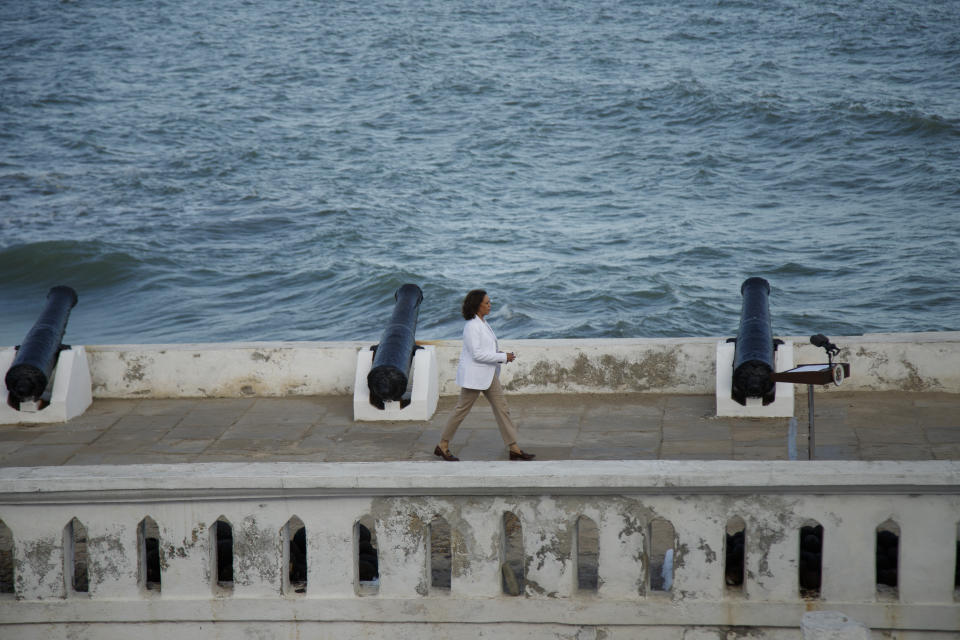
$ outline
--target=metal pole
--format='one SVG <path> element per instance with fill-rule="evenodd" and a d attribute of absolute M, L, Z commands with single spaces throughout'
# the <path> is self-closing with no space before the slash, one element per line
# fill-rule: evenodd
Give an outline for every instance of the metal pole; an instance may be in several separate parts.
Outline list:
<path fill-rule="evenodd" d="M 789 460 L 794 461 L 798 458 L 797 446 L 798 432 L 798 426 L 796 417 L 791 417 L 789 422 L 788 433 L 788 456 Z"/>
<path fill-rule="evenodd" d="M 814 385 L 808 385 L 808 460 L 813 460 L 815 453 L 815 441 L 814 418 Z"/>

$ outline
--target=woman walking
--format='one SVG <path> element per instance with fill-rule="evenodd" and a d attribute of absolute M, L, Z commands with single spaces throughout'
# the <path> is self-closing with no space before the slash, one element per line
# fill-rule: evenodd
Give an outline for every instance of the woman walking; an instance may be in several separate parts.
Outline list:
<path fill-rule="evenodd" d="M 491 406 L 502 437 L 509 450 L 509 460 L 533 460 L 535 455 L 523 451 L 517 444 L 517 430 L 511 418 L 499 379 L 500 364 L 515 361 L 515 353 L 499 352 L 497 338 L 485 318 L 490 312 L 492 304 L 485 290 L 476 289 L 469 292 L 463 301 L 462 314 L 466 322 L 463 331 L 463 345 L 457 371 L 456 382 L 461 388 L 459 400 L 443 431 L 440 442 L 433 453 L 447 461 L 459 461 L 449 450 L 449 442 L 481 393 L 485 395 Z"/>

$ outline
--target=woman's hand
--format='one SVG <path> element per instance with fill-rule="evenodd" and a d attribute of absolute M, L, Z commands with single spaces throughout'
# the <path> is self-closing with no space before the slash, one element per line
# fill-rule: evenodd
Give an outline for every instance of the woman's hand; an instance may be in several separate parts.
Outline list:
<path fill-rule="evenodd" d="M 513 352 L 508 352 L 506 353 L 507 361 L 508 363 L 514 361 L 516 358 L 516 354 Z"/>

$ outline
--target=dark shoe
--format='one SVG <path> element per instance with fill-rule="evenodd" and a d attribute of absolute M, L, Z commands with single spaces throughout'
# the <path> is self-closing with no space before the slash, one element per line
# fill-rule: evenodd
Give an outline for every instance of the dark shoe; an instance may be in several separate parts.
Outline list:
<path fill-rule="evenodd" d="M 454 455 L 448 451 L 444 452 L 438 445 L 435 449 L 434 454 L 437 456 L 442 458 L 446 461 L 459 461 L 459 458 Z"/>
<path fill-rule="evenodd" d="M 523 460 L 527 461 L 532 460 L 536 457 L 535 454 L 523 452 L 522 450 L 519 452 L 515 452 L 511 450 L 509 453 L 509 458 L 511 461 L 516 460 Z"/>

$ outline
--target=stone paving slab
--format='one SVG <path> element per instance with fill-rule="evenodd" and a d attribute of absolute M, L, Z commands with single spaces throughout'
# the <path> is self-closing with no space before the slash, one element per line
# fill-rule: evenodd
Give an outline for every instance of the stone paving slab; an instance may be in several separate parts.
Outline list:
<path fill-rule="evenodd" d="M 97 399 L 85 413 L 67 423 L 0 425 L 0 466 L 178 463 L 226 461 L 438 461 L 432 453 L 457 398 L 444 396 L 430 421 L 354 422 L 352 396 L 298 397 L 285 398 L 197 399 Z M 520 432 L 520 445 L 543 460 L 572 459 L 601 460 L 638 459 L 788 459 L 789 418 L 772 419 L 716 417 L 713 395 L 612 394 L 508 395 L 508 402 Z M 815 431 L 818 459 L 887 460 L 960 459 L 960 394 L 892 392 L 847 392 L 825 388 L 815 394 Z M 504 460 L 507 454 L 486 399 L 481 398 L 454 438 L 450 449 L 464 460 Z M 804 459 L 807 449 L 807 394 L 796 394 L 797 454 Z"/>

